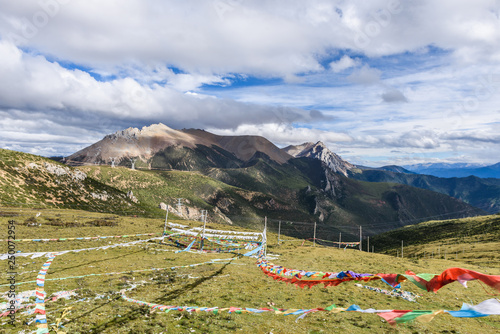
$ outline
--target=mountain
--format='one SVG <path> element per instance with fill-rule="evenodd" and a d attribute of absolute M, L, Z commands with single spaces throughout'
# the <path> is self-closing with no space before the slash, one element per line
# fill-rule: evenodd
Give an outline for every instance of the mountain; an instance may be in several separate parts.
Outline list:
<path fill-rule="evenodd" d="M 420 164 L 405 166 L 404 167 L 413 172 L 421 174 L 431 175 L 439 177 L 461 177 L 474 176 L 482 178 L 500 178 L 500 163 L 488 166 L 483 166 L 476 164 L 459 163 L 453 164 L 435 163 L 437 164 Z"/>
<path fill-rule="evenodd" d="M 154 170 L 133 170 L 129 168 L 91 165 L 74 168 L 38 156 L 0 149 L 0 199 L 3 205 L 18 207 L 53 207 L 157 217 L 164 217 L 165 212 L 158 207 L 163 202 L 176 209 L 176 198 L 183 198 L 182 210 L 170 212 L 184 218 L 198 219 L 202 209 L 209 211 L 209 221 L 251 227 L 260 226 L 264 216 L 276 220 L 309 222 L 285 233 L 293 236 L 310 237 L 313 222 L 319 222 L 317 237 L 329 240 L 336 238 L 340 231 L 345 238 L 355 238 L 359 225 L 365 225 L 364 234 L 370 235 L 420 221 L 430 216 L 453 217 L 479 214 L 478 210 L 452 198 L 436 193 L 397 184 L 360 182 L 333 172 L 320 160 L 308 158 L 292 158 L 286 164 L 281 164 L 264 155 L 256 155 L 247 166 L 239 168 L 213 168 L 205 170 L 206 175 L 196 171 Z"/>
<path fill-rule="evenodd" d="M 294 157 L 305 157 L 319 160 L 323 162 L 332 171 L 336 173 L 340 173 L 345 176 L 348 176 L 348 171 L 353 169 L 356 167 L 344 160 L 336 154 L 332 152 L 320 141 L 315 144 L 310 142 L 295 146 L 290 145 L 282 150 Z"/>
<path fill-rule="evenodd" d="M 80 168 L 100 182 L 116 187 L 122 191 L 132 191 L 141 203 L 156 207 L 167 198 L 186 198 L 191 203 L 186 205 L 192 213 L 202 209 L 209 210 L 214 217 L 216 211 L 236 224 L 245 224 L 245 219 L 267 216 L 271 219 L 310 222 L 318 221 L 326 227 L 317 235 L 330 239 L 340 231 L 347 236 L 356 234 L 360 224 L 366 226 L 365 232 L 369 235 L 425 220 L 428 216 L 448 218 L 476 215 L 484 212 L 463 202 L 442 194 L 398 184 L 364 182 L 348 177 L 359 169 L 332 152 L 321 142 L 290 146 L 280 149 L 262 136 L 220 136 L 201 130 L 190 129 L 174 130 L 160 123 L 140 129 L 131 128 L 106 136 L 100 141 L 68 157 L 65 162 L 72 165 L 84 165 Z M 299 236 L 310 235 L 309 226 L 289 233 Z M 112 160 L 121 168 L 109 168 Z M 136 171 L 131 170 L 131 161 L 135 161 Z M 109 166 L 94 166 L 103 163 Z"/>
<path fill-rule="evenodd" d="M 292 157 L 261 136 L 220 136 L 201 130 L 190 129 L 174 130 L 161 123 L 140 129 L 130 128 L 105 136 L 102 140 L 67 157 L 66 161 L 69 165 L 110 164 L 114 161 L 116 165 L 131 166 L 133 160 L 136 167 L 159 169 L 197 170 L 209 167 L 218 167 L 222 168 L 239 167 L 251 160 L 257 152 L 265 153 L 270 159 L 279 163 L 284 163 Z"/>
<path fill-rule="evenodd" d="M 434 191 L 456 198 L 490 213 L 496 213 L 500 211 L 500 179 L 483 179 L 473 176 L 462 178 L 441 178 L 429 175 L 412 174 L 395 172 L 386 170 L 365 168 L 356 170 L 350 173 L 350 177 L 359 180 L 371 182 L 392 182 L 411 186 Z"/>
<path fill-rule="evenodd" d="M 73 208 L 101 212 L 148 215 L 149 211 L 127 190 L 121 191 L 112 186 L 97 181 L 82 171 L 42 157 L 15 151 L 0 149 L 0 201 L 4 206 Z"/>
<path fill-rule="evenodd" d="M 367 169 L 375 169 L 389 171 L 397 173 L 413 174 L 417 174 L 416 173 L 408 170 L 400 166 L 394 165 L 387 165 L 389 166 L 385 166 L 378 168 L 364 168 Z"/>

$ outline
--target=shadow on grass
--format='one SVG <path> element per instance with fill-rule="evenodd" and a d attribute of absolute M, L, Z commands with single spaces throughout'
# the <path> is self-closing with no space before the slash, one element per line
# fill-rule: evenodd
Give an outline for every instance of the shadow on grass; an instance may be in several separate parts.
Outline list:
<path fill-rule="evenodd" d="M 167 293 L 151 302 L 157 304 L 163 304 L 171 300 L 173 300 L 190 291 L 207 281 L 219 276 L 232 261 L 225 264 L 219 269 L 209 276 L 203 277 L 198 279 L 192 283 L 183 286 Z M 118 318 L 114 318 L 108 321 L 95 326 L 88 331 L 91 333 L 99 333 L 105 330 L 120 326 L 121 327 L 125 326 L 127 322 L 129 322 L 135 319 L 139 316 L 143 316 L 145 314 L 144 307 L 137 307 Z M 98 308 L 104 306 L 102 305 L 76 318 L 72 319 L 69 323 L 73 322 L 89 314 Z M 122 297 L 120 296 L 110 301 L 114 301 Z M 103 305 L 109 304 L 107 303 Z"/>
<path fill-rule="evenodd" d="M 58 272 L 62 272 L 71 269 L 78 268 L 83 266 L 87 266 L 91 264 L 95 264 L 101 262 L 122 258 L 127 256 L 135 254 L 146 251 L 143 249 L 136 251 L 117 256 L 113 257 L 106 258 L 101 260 L 96 260 L 85 263 L 79 264 L 74 266 L 63 268 L 62 268 L 58 270 L 51 271 L 51 275 L 56 273 Z"/>

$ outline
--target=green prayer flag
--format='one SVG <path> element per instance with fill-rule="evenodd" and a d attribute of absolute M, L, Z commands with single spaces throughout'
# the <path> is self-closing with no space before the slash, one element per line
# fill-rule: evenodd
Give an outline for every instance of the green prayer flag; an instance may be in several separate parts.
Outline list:
<path fill-rule="evenodd" d="M 324 310 L 329 311 L 330 311 L 334 308 L 336 308 L 336 304 L 332 304 L 332 305 L 328 307 Z"/>
<path fill-rule="evenodd" d="M 433 313 L 433 311 L 422 311 L 416 310 L 418 311 L 412 311 L 407 313 L 402 316 L 395 319 L 394 319 L 396 323 L 405 323 L 409 321 L 411 321 L 420 316 Z"/>

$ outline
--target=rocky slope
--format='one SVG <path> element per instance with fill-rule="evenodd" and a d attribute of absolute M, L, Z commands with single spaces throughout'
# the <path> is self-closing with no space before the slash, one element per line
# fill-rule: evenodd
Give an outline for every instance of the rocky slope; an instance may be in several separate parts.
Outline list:
<path fill-rule="evenodd" d="M 284 148 L 283 150 L 294 157 L 305 157 L 319 160 L 323 162 L 329 169 L 335 173 L 339 173 L 347 177 L 348 175 L 348 171 L 354 169 L 355 166 L 344 160 L 339 156 L 328 149 L 325 144 L 320 141 L 316 143 L 307 142 L 303 144 L 294 146 L 292 145 Z"/>
<path fill-rule="evenodd" d="M 84 172 L 61 164 L 45 158 L 24 153 L 0 149 L 0 200 L 2 205 L 15 206 L 42 206 L 83 209 L 93 211 L 129 214 L 143 214 L 147 212 L 141 204 L 136 202 L 125 192 L 120 191 L 112 186 L 101 183 L 90 177 Z"/>

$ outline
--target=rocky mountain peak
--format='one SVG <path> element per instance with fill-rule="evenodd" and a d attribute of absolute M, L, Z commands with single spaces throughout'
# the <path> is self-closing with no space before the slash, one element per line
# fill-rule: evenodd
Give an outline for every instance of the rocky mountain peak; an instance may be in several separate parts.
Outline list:
<path fill-rule="evenodd" d="M 283 149 L 289 154 L 295 157 L 307 157 L 316 159 L 320 160 L 326 164 L 333 172 L 343 174 L 344 176 L 348 176 L 348 170 L 355 168 L 355 166 L 344 160 L 339 156 L 331 151 L 323 142 L 319 141 L 314 144 L 310 142 L 295 146 L 289 146 Z"/>

